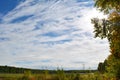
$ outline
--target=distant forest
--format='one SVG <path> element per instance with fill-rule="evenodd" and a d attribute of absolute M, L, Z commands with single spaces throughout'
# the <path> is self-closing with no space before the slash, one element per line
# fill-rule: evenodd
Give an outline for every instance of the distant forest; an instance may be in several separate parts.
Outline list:
<path fill-rule="evenodd" d="M 15 73 L 20 74 L 24 73 L 24 72 L 29 70 L 30 71 L 32 72 L 30 73 L 37 74 L 41 74 L 45 72 L 46 70 L 36 69 L 22 68 L 18 67 L 6 66 L 0 66 L 0 73 L 8 73 L 17 74 Z M 98 70 L 64 70 L 65 73 L 84 73 L 95 72 Z M 59 69 L 55 70 L 47 70 L 50 74 L 53 74 L 57 72 L 57 70 L 61 70 L 62 69 L 57 68 Z"/>

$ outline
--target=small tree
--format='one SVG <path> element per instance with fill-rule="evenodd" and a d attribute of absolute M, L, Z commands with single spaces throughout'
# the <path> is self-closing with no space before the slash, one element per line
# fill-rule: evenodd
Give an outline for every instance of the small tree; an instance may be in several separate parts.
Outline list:
<path fill-rule="evenodd" d="M 57 74 L 58 80 L 67 80 L 65 73 L 63 69 L 59 69 L 58 67 L 57 72 Z"/>
<path fill-rule="evenodd" d="M 29 70 L 25 70 L 24 72 L 24 76 L 19 80 L 31 80 L 31 71 Z"/>
<path fill-rule="evenodd" d="M 98 70 L 100 73 L 104 73 L 108 71 L 106 70 L 107 64 L 107 60 L 106 60 L 102 63 L 101 61 L 98 65 Z"/>

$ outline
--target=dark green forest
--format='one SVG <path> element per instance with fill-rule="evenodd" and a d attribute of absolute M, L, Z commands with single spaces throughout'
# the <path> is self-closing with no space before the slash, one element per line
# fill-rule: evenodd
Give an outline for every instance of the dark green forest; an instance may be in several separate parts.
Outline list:
<path fill-rule="evenodd" d="M 9 66 L 0 66 L 0 73 L 10 73 L 14 74 L 12 73 L 17 74 L 22 74 L 26 71 L 31 71 L 31 73 L 36 74 L 42 74 L 47 70 L 44 70 L 36 69 L 22 68 Z M 98 70 L 64 70 L 65 73 L 84 73 L 95 72 Z M 55 70 L 48 70 L 46 71 L 49 71 L 50 74 L 52 74 L 56 73 L 57 70 L 61 70 L 59 68 Z"/>

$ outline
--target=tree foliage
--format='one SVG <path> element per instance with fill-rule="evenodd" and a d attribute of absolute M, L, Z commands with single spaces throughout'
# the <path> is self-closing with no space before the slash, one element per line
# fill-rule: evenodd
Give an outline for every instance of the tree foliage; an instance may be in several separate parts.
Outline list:
<path fill-rule="evenodd" d="M 109 42 L 110 46 L 110 50 L 111 54 L 107 59 L 107 64 L 108 62 L 107 69 L 107 73 L 111 74 L 119 79 L 120 79 L 120 75 L 119 77 L 120 73 L 120 33 L 119 35 L 120 31 L 120 0 L 95 0 L 95 8 L 96 6 L 99 10 L 103 11 L 103 12 L 108 14 L 108 18 L 107 19 L 103 19 L 93 18 L 91 21 L 93 25 L 94 23 L 94 29 L 95 37 L 98 37 L 102 39 L 105 38 L 107 38 Z M 101 66 L 103 66 L 103 64 L 98 64 L 100 65 L 99 67 L 101 70 Z"/>
<path fill-rule="evenodd" d="M 97 8 L 105 13 L 107 13 L 107 14 L 111 12 L 111 10 L 116 10 L 114 11 L 120 12 L 120 0 L 94 0 L 95 2 L 95 7 L 97 7 Z"/>
<path fill-rule="evenodd" d="M 106 70 L 106 67 L 108 64 L 106 59 L 103 63 L 101 61 L 98 65 L 98 70 L 100 73 L 104 73 L 108 70 Z"/>

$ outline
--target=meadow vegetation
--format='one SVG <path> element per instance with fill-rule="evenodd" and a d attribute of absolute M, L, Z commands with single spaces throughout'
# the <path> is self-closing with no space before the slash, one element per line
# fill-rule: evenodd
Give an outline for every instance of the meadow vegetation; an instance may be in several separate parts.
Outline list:
<path fill-rule="evenodd" d="M 97 71 L 93 72 L 81 73 L 72 72 L 68 73 L 66 72 L 62 69 L 59 69 L 54 72 L 56 73 L 50 73 L 49 70 L 44 70 L 44 73 L 41 73 L 37 74 L 39 73 L 35 74 L 34 72 L 34 74 L 29 70 L 24 71 L 24 73 L 22 74 L 17 74 L 19 73 L 15 74 L 10 74 L 4 73 L 0 74 L 0 80 L 117 80 L 115 78 L 111 77 L 112 78 L 108 77 L 108 75 L 103 74 Z"/>

